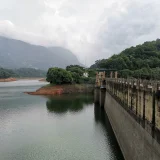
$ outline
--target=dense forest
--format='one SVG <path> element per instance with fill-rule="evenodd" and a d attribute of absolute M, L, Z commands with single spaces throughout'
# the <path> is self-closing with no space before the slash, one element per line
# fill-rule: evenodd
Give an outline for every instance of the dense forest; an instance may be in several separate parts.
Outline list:
<path fill-rule="evenodd" d="M 9 69 L 0 68 L 0 78 L 8 78 L 12 77 L 21 78 L 25 77 L 23 78 L 28 77 L 26 78 L 33 77 L 44 77 L 46 76 L 46 72 L 38 69 L 28 68 L 22 68 L 13 70 Z"/>
<path fill-rule="evenodd" d="M 114 55 L 111 57 L 107 59 L 104 59 L 96 61 L 95 64 L 92 65 L 91 68 L 103 68 L 113 70 L 117 70 L 119 74 L 119 77 L 127 78 L 128 77 L 140 78 L 151 79 L 160 79 L 160 39 L 156 39 L 158 40 L 150 42 L 145 42 L 145 43 L 141 45 L 137 45 L 136 47 L 131 47 L 126 49 L 119 54 L 118 55 Z"/>

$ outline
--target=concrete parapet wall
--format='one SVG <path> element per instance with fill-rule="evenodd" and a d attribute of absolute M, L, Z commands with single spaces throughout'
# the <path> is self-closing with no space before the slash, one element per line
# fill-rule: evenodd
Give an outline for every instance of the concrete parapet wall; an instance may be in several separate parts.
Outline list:
<path fill-rule="evenodd" d="M 120 146 L 124 156 L 126 160 L 160 160 L 160 144 L 153 138 L 152 138 L 151 134 L 140 125 L 120 104 L 107 92 L 106 91 L 105 104 L 105 110 L 108 116 L 115 134 Z M 127 103 L 130 100 L 126 99 Z M 141 112 L 140 110 L 136 112 Z M 128 94 L 130 93 L 126 93 L 126 95 Z"/>
<path fill-rule="evenodd" d="M 134 112 L 136 116 L 142 118 L 142 119 L 147 121 L 152 127 L 152 129 L 154 129 L 160 132 L 160 82 L 156 81 L 150 81 L 144 80 L 146 81 L 138 80 L 118 79 L 108 79 L 107 77 L 106 82 L 106 86 L 107 90 L 117 97 L 122 103 L 128 107 L 128 109 Z"/>

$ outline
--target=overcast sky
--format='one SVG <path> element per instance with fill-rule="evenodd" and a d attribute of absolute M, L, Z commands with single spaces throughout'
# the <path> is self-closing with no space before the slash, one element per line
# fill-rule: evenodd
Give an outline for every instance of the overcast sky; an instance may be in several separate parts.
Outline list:
<path fill-rule="evenodd" d="M 97 59 L 107 58 L 113 54 L 117 54 L 118 53 L 127 47 L 142 43 L 145 41 L 155 40 L 160 37 L 160 0 L 4 0 L 0 0 L 0 34 L 32 43 L 47 46 L 61 46 L 69 49 L 76 54 L 82 63 L 86 63 L 86 65 L 90 65 Z"/>

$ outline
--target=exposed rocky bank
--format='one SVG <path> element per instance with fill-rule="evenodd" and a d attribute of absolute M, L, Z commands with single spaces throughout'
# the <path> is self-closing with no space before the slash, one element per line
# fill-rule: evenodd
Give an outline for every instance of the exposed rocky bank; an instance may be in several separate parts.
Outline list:
<path fill-rule="evenodd" d="M 52 86 L 48 85 L 50 86 L 45 86 L 41 88 L 34 92 L 24 92 L 31 95 L 56 95 L 67 94 L 82 93 L 92 93 L 94 88 L 94 85 L 80 84 L 77 84 L 73 85 L 58 85 Z"/>

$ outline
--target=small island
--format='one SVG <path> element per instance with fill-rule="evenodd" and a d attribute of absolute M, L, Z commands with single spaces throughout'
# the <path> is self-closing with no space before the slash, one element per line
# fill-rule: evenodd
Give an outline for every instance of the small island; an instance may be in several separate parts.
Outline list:
<path fill-rule="evenodd" d="M 31 95 L 59 95 L 63 94 L 80 93 L 92 93 L 94 88 L 95 79 L 95 75 L 96 71 L 93 69 L 88 69 L 78 65 L 69 65 L 71 66 L 67 66 L 66 69 L 58 68 L 57 67 L 51 68 L 48 69 L 46 81 L 50 83 L 50 84 L 47 85 L 42 87 L 36 91 L 34 92 L 24 92 Z"/>

